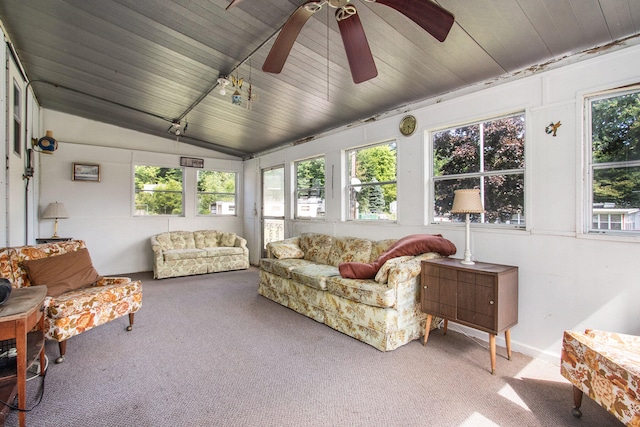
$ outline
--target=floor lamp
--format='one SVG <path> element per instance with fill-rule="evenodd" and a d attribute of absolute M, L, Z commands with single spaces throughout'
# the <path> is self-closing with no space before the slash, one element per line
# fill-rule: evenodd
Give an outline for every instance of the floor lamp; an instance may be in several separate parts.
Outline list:
<path fill-rule="evenodd" d="M 485 212 L 483 207 L 479 189 L 462 189 L 454 191 L 454 199 L 451 213 L 457 214 L 466 213 L 465 228 L 466 233 L 464 259 L 459 262 L 466 265 L 472 265 L 476 263 L 471 259 L 470 242 L 470 213 L 481 213 Z"/>

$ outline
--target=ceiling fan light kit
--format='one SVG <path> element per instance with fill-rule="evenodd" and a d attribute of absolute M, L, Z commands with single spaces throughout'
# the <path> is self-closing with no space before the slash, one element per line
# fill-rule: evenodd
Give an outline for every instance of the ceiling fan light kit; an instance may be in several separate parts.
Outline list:
<path fill-rule="evenodd" d="M 361 22 L 355 6 L 351 4 L 351 0 L 326 0 L 322 1 L 309 1 L 298 7 L 289 18 L 282 28 L 263 65 L 263 71 L 276 74 L 280 73 L 293 46 L 302 28 L 311 16 L 320 10 L 326 5 L 336 9 L 335 15 L 343 41 L 353 80 L 357 84 L 373 78 L 378 75 L 374 60 Z M 363 0 L 370 3 L 379 3 L 392 8 L 409 18 L 439 41 L 444 42 L 454 22 L 454 15 L 433 2 L 429 0 Z"/>

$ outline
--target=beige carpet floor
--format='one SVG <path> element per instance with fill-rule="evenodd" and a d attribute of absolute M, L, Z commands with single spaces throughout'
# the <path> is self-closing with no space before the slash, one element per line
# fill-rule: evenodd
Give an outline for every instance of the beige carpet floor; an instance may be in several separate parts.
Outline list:
<path fill-rule="evenodd" d="M 154 281 L 149 272 L 131 276 L 143 279 L 143 307 L 136 315 L 133 332 L 125 332 L 125 317 L 79 335 L 68 342 L 66 362 L 49 366 L 42 403 L 26 415 L 28 426 L 92 427 L 105 426 L 508 426 L 618 426 L 617 420 L 585 396 L 582 419 L 573 418 L 571 385 L 559 375 L 559 367 L 515 352 L 511 361 L 506 360 L 504 348 L 498 348 L 497 375 L 490 375 L 488 347 L 456 331 L 453 323 L 447 336 L 433 330 L 426 348 L 417 340 L 389 353 L 382 352 L 257 295 L 258 270 L 252 266 L 251 270 Z M 52 362 L 57 354 L 57 343 L 47 341 L 46 352 Z M 30 402 L 38 386 L 38 378 L 28 382 Z M 7 425 L 17 425 L 17 414 L 12 410 Z M 517 328 L 511 337 L 517 341 Z"/>

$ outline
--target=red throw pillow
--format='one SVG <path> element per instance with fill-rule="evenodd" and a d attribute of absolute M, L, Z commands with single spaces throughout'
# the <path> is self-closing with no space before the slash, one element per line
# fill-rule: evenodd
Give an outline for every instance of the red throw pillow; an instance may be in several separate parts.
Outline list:
<path fill-rule="evenodd" d="M 400 239 L 379 256 L 375 262 L 371 263 L 365 263 L 349 262 L 339 264 L 339 272 L 343 278 L 362 279 L 373 279 L 378 271 L 387 260 L 401 256 L 413 255 L 411 256 L 419 255 L 423 253 L 436 252 L 443 256 L 448 256 L 456 253 L 456 247 L 452 242 L 440 235 L 417 234 L 415 235 L 410 235 Z"/>
<path fill-rule="evenodd" d="M 83 248 L 76 251 L 34 260 L 29 260 L 23 261 L 22 265 L 26 270 L 32 285 L 47 285 L 47 295 L 55 297 L 72 290 L 81 288 L 92 284 L 101 278 L 93 266 L 88 249 Z"/>

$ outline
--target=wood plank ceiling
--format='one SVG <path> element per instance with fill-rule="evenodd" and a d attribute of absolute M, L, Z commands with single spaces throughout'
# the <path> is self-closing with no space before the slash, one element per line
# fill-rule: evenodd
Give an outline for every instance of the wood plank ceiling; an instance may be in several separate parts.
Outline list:
<path fill-rule="evenodd" d="M 244 0 L 227 11 L 228 0 L 1 0 L 0 20 L 42 107 L 167 138 L 177 138 L 167 131 L 175 118 L 189 126 L 180 141 L 243 157 L 311 137 L 326 130 L 366 120 L 380 113 L 572 54 L 639 35 L 640 31 L 640 0 L 437 0 L 438 4 L 455 15 L 455 23 L 446 41 L 440 43 L 407 18 L 384 4 L 353 0 L 363 24 L 379 74 L 376 78 L 357 85 L 353 83 L 333 10 L 326 6 L 305 24 L 280 75 L 264 73 L 260 69 L 282 25 L 303 0 Z M 220 95 L 217 78 L 230 75 L 244 78 L 244 98 L 250 82 L 257 99 L 249 107 L 232 105 L 229 87 L 225 96 Z"/>

